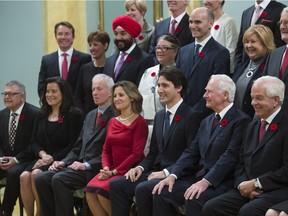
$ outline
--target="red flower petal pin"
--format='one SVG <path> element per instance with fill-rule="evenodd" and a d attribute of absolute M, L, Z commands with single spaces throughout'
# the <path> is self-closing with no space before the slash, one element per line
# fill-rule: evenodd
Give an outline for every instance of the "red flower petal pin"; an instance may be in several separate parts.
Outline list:
<path fill-rule="evenodd" d="M 127 59 L 126 57 L 125 62 L 129 62 L 133 59 L 129 56 L 127 56 Z"/>
<path fill-rule="evenodd" d="M 204 51 L 203 53 L 202 51 L 198 53 L 198 56 L 199 58 L 203 58 L 205 56 Z"/>
<path fill-rule="evenodd" d="M 180 32 L 182 31 L 182 28 L 178 26 L 175 30 L 175 32 L 179 33 Z"/>
<path fill-rule="evenodd" d="M 228 121 L 225 119 L 223 119 L 221 122 L 221 126 L 225 127 L 226 125 L 227 127 Z"/>
<path fill-rule="evenodd" d="M 213 27 L 215 28 L 213 29 L 218 30 L 220 26 L 218 24 Z"/>
<path fill-rule="evenodd" d="M 64 121 L 65 120 L 61 117 L 59 117 L 57 122 L 60 124 L 62 124 Z"/>
<path fill-rule="evenodd" d="M 99 124 L 101 124 L 99 125 L 103 127 L 107 124 L 106 123 L 104 120 L 101 120 Z"/>
<path fill-rule="evenodd" d="M 266 16 L 268 15 L 267 12 L 263 11 L 260 16 L 262 18 L 268 17 Z"/>
<path fill-rule="evenodd" d="M 176 115 L 174 118 L 176 122 L 180 121 L 181 120 L 181 116 L 180 115 Z"/>
<path fill-rule="evenodd" d="M 266 65 L 265 64 L 261 64 L 260 66 L 260 70 L 263 71 L 264 71 Z"/>
<path fill-rule="evenodd" d="M 144 37 L 141 35 L 139 37 L 138 35 L 138 40 L 143 40 Z"/>
<path fill-rule="evenodd" d="M 269 128 L 270 128 L 271 131 L 274 131 L 278 129 L 278 125 L 274 123 L 275 124 L 271 124 Z"/>
<path fill-rule="evenodd" d="M 151 75 L 151 77 L 155 77 L 156 76 L 156 72 L 152 72 Z"/>
<path fill-rule="evenodd" d="M 23 121 L 25 118 L 26 117 L 22 114 L 21 116 L 20 114 L 19 121 Z"/>
<path fill-rule="evenodd" d="M 75 55 L 73 58 L 72 56 L 72 61 L 75 62 L 79 61 L 78 60 L 78 59 Z"/>

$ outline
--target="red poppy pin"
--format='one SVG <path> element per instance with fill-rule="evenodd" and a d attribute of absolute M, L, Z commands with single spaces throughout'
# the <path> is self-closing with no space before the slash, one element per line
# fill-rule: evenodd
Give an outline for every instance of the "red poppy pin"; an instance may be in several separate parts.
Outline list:
<path fill-rule="evenodd" d="M 274 123 L 275 124 L 271 124 L 269 128 L 270 128 L 271 131 L 274 131 L 278 129 L 278 125 Z"/>
<path fill-rule="evenodd" d="M 228 121 L 225 119 L 223 119 L 221 122 L 221 126 L 225 127 L 226 125 L 227 127 Z"/>
<path fill-rule="evenodd" d="M 75 62 L 79 61 L 78 60 L 78 59 L 75 55 L 73 58 L 72 56 L 72 61 Z"/>
<path fill-rule="evenodd" d="M 151 75 L 151 77 L 155 77 L 156 76 L 156 72 L 152 72 Z"/>
<path fill-rule="evenodd" d="M 204 51 L 203 53 L 202 51 L 198 53 L 198 56 L 199 58 L 203 58 L 205 56 Z"/>
<path fill-rule="evenodd" d="M 268 17 L 266 16 L 268 15 L 267 12 L 263 11 L 260 16 L 262 18 Z"/>
<path fill-rule="evenodd" d="M 26 117 L 22 114 L 21 116 L 20 114 L 19 121 L 23 121 L 25 118 Z"/>
<path fill-rule="evenodd" d="M 182 31 L 182 28 L 178 26 L 175 30 L 175 32 L 179 33 L 180 32 Z"/>
<path fill-rule="evenodd" d="M 141 35 L 139 37 L 138 35 L 138 40 L 143 40 L 144 37 Z"/>
<path fill-rule="evenodd" d="M 127 56 L 127 59 L 126 57 L 125 62 L 129 62 L 133 59 L 129 56 Z"/>
<path fill-rule="evenodd" d="M 64 121 L 65 120 L 61 117 L 59 117 L 57 122 L 60 124 L 62 124 Z"/>
<path fill-rule="evenodd" d="M 107 124 L 106 123 L 104 120 L 101 120 L 99 124 L 101 124 L 99 125 L 103 127 Z"/>
<path fill-rule="evenodd" d="M 220 26 L 218 24 L 213 27 L 215 28 L 213 29 L 218 30 Z"/>
<path fill-rule="evenodd" d="M 266 65 L 265 64 L 261 64 L 260 66 L 260 70 L 263 71 L 264 71 Z"/>
<path fill-rule="evenodd" d="M 181 116 L 180 115 L 176 115 L 174 118 L 176 122 L 180 121 L 181 120 Z"/>

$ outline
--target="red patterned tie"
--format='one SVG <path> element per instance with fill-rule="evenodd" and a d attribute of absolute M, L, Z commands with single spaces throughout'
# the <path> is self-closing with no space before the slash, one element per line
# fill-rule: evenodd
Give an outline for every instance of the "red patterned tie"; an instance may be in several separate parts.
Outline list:
<path fill-rule="evenodd" d="M 175 31 L 175 26 L 177 22 L 174 18 L 171 22 L 170 29 L 169 28 L 169 33 L 173 35 Z"/>
<path fill-rule="evenodd" d="M 267 123 L 264 119 L 261 123 L 260 129 L 259 132 L 259 144 L 262 139 L 266 131 L 266 127 L 268 123 L 268 121 Z"/>
<path fill-rule="evenodd" d="M 102 113 L 99 111 L 98 111 L 96 119 L 96 123 L 95 128 L 97 128 L 100 122 L 100 117 L 101 119 Z"/>
<path fill-rule="evenodd" d="M 286 48 L 285 54 L 283 60 L 279 76 L 280 80 L 282 78 L 284 74 L 288 64 L 288 49 Z"/>
<path fill-rule="evenodd" d="M 219 114 L 216 114 L 214 118 L 214 121 L 213 122 L 211 134 L 213 134 L 214 131 L 219 123 L 219 122 L 221 118 Z"/>
<path fill-rule="evenodd" d="M 63 53 L 62 56 L 63 56 L 62 67 L 62 78 L 63 80 L 67 80 L 68 72 L 68 66 L 67 55 L 69 54 Z"/>

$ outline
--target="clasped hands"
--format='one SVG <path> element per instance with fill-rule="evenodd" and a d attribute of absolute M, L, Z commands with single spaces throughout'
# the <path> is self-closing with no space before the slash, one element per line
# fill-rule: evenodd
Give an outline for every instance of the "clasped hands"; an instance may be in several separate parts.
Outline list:
<path fill-rule="evenodd" d="M 259 194 L 263 193 L 263 191 L 258 189 L 255 189 L 254 182 L 255 184 L 255 179 L 251 179 L 251 180 L 241 182 L 238 186 L 237 188 L 242 196 L 250 199 L 254 199 L 255 197 L 261 195 Z"/>
<path fill-rule="evenodd" d="M 52 164 L 54 160 L 52 156 L 48 154 L 43 154 L 41 159 L 38 159 L 32 168 L 32 169 L 36 169 L 42 166 Z"/>
<path fill-rule="evenodd" d="M 125 174 L 125 176 L 128 181 L 129 178 L 131 182 L 133 182 L 137 181 L 142 174 L 143 171 L 142 170 L 140 167 L 136 167 L 131 169 Z M 161 179 L 165 178 L 165 174 L 164 171 L 156 171 L 158 172 L 154 172 L 150 173 L 150 174 L 147 179 L 149 180 L 147 181 L 154 179 Z"/>
<path fill-rule="evenodd" d="M 104 168 L 100 170 L 99 177 L 98 176 L 99 180 L 106 180 L 114 176 L 116 174 L 112 173 L 114 172 L 110 170 L 108 166 L 105 166 Z"/>

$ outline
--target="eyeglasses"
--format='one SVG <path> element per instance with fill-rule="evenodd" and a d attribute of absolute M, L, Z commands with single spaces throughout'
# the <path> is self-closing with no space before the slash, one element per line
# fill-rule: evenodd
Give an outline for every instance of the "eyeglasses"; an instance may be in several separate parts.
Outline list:
<path fill-rule="evenodd" d="M 164 46 L 158 46 L 158 44 L 155 48 L 155 50 L 160 50 L 161 52 L 165 52 L 170 49 L 174 49 L 175 48 Z"/>
<path fill-rule="evenodd" d="M 9 92 L 3 92 L 1 93 L 2 97 L 4 97 L 8 96 L 10 98 L 20 94 L 22 93 L 16 92 L 15 93 Z"/>
<path fill-rule="evenodd" d="M 288 25 L 288 20 L 280 20 L 280 21 L 276 23 L 280 26 L 281 24 L 286 25 Z"/>

